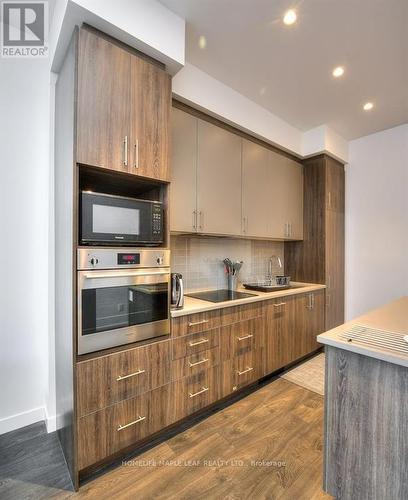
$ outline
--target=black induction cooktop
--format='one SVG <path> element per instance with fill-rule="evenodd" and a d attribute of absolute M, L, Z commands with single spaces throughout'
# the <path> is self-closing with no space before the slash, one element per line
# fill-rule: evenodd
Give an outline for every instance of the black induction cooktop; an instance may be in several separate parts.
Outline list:
<path fill-rule="evenodd" d="M 198 299 L 216 303 L 217 302 L 230 301 L 250 297 L 257 294 L 246 293 L 237 291 L 233 291 L 226 289 L 216 290 L 203 292 L 186 294 L 186 296 Z"/>

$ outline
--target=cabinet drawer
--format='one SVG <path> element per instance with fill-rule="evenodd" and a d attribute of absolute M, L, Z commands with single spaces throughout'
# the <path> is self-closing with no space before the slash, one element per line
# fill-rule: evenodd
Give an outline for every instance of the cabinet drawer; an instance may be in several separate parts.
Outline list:
<path fill-rule="evenodd" d="M 204 350 L 198 353 L 172 361 L 172 379 L 175 380 L 195 374 L 199 373 L 219 364 L 220 354 L 219 347 L 214 347 L 216 348 Z"/>
<path fill-rule="evenodd" d="M 178 337 L 194 333 L 202 332 L 208 330 L 219 327 L 220 325 L 220 310 L 215 310 L 206 312 L 193 314 L 181 317 L 175 318 L 172 321 L 172 337 Z"/>
<path fill-rule="evenodd" d="M 242 355 L 223 362 L 221 366 L 221 381 L 220 398 L 224 397 L 241 388 L 259 379 L 262 375 L 262 350 L 256 351 L 249 351 Z"/>
<path fill-rule="evenodd" d="M 170 353 L 171 345 L 170 341 L 164 341 L 78 363 L 77 368 L 77 383 L 78 415 L 82 416 L 112 404 L 138 395 L 170 382 Z"/>
<path fill-rule="evenodd" d="M 221 311 L 221 325 L 226 325 L 237 322 L 262 316 L 263 312 L 263 303 L 264 302 L 261 301 L 231 308 L 226 308 Z"/>
<path fill-rule="evenodd" d="M 219 345 L 219 328 L 207 331 L 174 339 L 172 341 L 172 358 L 177 359 L 209 349 L 213 348 Z"/>
<path fill-rule="evenodd" d="M 170 424 L 169 412 L 171 400 L 170 395 L 170 383 L 143 395 L 121 402 L 78 419 L 78 466 L 80 470 L 108 457 L 113 454 L 160 430 Z"/>
<path fill-rule="evenodd" d="M 221 361 L 238 356 L 254 349 L 258 349 L 262 347 L 264 342 L 263 322 L 263 318 L 259 317 L 251 320 L 243 321 L 226 326 L 223 326 L 220 330 Z"/>
<path fill-rule="evenodd" d="M 219 399 L 219 370 L 217 366 L 207 370 L 173 382 L 173 406 L 174 404 L 173 415 L 175 420 L 179 420 L 211 404 Z"/>

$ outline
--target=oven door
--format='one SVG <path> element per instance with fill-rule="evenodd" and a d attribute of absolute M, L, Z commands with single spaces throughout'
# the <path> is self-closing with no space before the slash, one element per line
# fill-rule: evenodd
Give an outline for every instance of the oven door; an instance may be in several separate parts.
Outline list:
<path fill-rule="evenodd" d="M 160 268 L 153 269 L 143 269 L 100 271 L 78 271 L 78 354 L 83 354 L 129 343 L 170 334 L 169 308 L 170 292 L 170 275 L 168 269 Z"/>

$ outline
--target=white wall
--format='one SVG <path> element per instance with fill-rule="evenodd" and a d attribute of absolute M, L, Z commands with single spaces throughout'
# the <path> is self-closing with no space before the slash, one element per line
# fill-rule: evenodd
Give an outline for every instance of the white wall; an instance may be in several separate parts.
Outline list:
<path fill-rule="evenodd" d="M 0 252 L 0 401 L 0 433 L 43 419 L 46 394 L 48 390 L 48 289 L 49 141 L 49 63 L 47 59 L 0 59 L 0 80 L 1 84 L 0 103 L 0 153 L 1 182 L 0 187 L 1 239 Z"/>
<path fill-rule="evenodd" d="M 346 318 L 351 319 L 371 309 L 404 295 L 408 295 L 408 124 L 364 137 L 350 142 L 349 161 L 346 171 Z"/>

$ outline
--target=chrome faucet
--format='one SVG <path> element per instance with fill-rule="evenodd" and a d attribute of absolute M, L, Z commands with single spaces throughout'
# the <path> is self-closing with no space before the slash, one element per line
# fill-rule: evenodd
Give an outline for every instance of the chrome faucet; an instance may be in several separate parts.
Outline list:
<path fill-rule="evenodd" d="M 282 262 L 279 256 L 274 255 L 272 256 L 271 256 L 268 262 L 268 275 L 267 277 L 269 281 L 272 281 L 274 277 L 273 274 L 273 264 L 276 259 L 278 265 L 281 270 L 282 268 Z"/>

